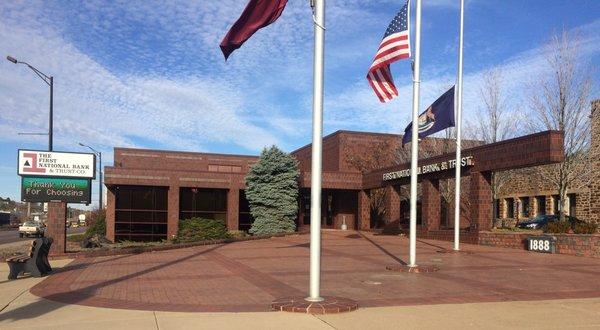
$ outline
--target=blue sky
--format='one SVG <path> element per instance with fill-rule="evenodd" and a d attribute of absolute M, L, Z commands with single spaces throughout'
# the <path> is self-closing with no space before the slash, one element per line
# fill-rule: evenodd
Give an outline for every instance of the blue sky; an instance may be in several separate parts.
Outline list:
<path fill-rule="evenodd" d="M 289 152 L 311 141 L 312 66 L 312 20 L 307 0 L 290 0 L 284 13 L 276 23 L 260 31 L 225 62 L 217 45 L 245 6 L 246 0 L 223 0 L 218 1 L 119 1 L 1 1 L 0 6 L 0 56 L 10 55 L 30 63 L 55 79 L 55 150 L 85 151 L 76 145 L 81 141 L 102 151 L 105 165 L 112 164 L 112 148 L 118 146 L 245 154 L 258 154 L 264 146 L 275 144 Z M 596 0 L 503 0 L 466 0 L 464 117 L 467 122 L 476 117 L 481 105 L 478 89 L 483 71 L 496 67 L 503 68 L 505 87 L 513 111 L 527 109 L 527 86 L 547 70 L 541 47 L 554 32 L 578 30 L 582 38 L 583 55 L 597 67 L 600 62 L 600 2 Z M 328 0 L 326 7 L 326 56 L 324 130 L 325 135 L 340 129 L 398 133 L 408 124 L 411 101 L 410 61 L 401 61 L 391 67 L 401 96 L 388 104 L 380 104 L 367 83 L 365 75 L 380 40 L 389 22 L 402 5 L 402 1 Z M 19 199 L 20 181 L 16 173 L 17 148 L 45 149 L 48 145 L 46 136 L 20 136 L 17 132 L 42 132 L 47 130 L 48 88 L 25 67 L 1 59 L 0 64 L 0 196 Z M 458 0 L 423 0 L 422 59 L 422 107 L 428 106 L 455 79 L 458 35 Z M 591 96 L 598 98 L 597 87 Z"/>

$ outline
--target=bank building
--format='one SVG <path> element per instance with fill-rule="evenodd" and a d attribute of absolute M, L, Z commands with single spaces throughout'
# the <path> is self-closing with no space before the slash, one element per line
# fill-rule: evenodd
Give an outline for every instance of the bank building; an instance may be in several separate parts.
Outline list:
<path fill-rule="evenodd" d="M 253 221 L 245 194 L 245 177 L 252 165 L 257 162 L 258 156 L 137 149 L 115 147 L 113 166 L 105 166 L 105 184 L 107 188 L 107 238 L 113 241 L 126 240 L 166 240 L 177 234 L 180 219 L 198 217 L 224 220 L 229 230 L 248 230 Z M 473 141 L 463 141 L 461 168 L 462 177 L 461 218 L 460 225 L 465 234 L 461 236 L 467 242 L 480 232 L 502 224 L 513 223 L 542 214 L 559 213 L 557 189 L 541 174 L 545 168 L 564 160 L 563 133 L 558 131 L 546 131 L 489 144 Z M 370 230 L 375 229 L 386 230 L 407 226 L 409 209 L 409 148 L 403 149 L 401 145 L 402 135 L 346 131 L 341 130 L 323 137 L 323 162 L 321 220 L 323 228 L 340 229 L 344 223 L 350 229 Z M 455 160 L 454 140 L 439 138 L 427 138 L 420 142 L 418 220 L 418 236 L 450 240 L 453 234 Z M 586 175 L 577 180 L 567 192 L 566 213 L 585 221 L 600 221 L 600 99 L 591 104 L 591 140 Z M 300 169 L 297 227 L 299 231 L 308 230 L 310 223 L 310 179 L 311 145 L 308 144 L 290 153 L 297 159 Z M 509 178 L 492 192 L 493 173 Z M 373 164 L 368 159 L 379 159 Z"/>

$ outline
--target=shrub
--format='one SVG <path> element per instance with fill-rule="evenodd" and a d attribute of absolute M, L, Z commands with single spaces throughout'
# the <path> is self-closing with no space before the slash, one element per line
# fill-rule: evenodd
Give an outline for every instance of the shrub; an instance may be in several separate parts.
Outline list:
<path fill-rule="evenodd" d="M 579 234 L 592 234 L 596 233 L 598 228 L 598 224 L 595 222 L 585 223 L 587 222 L 581 222 L 576 225 L 574 229 L 574 233 Z"/>
<path fill-rule="evenodd" d="M 85 233 L 84 238 L 89 238 L 96 235 L 103 237 L 106 235 L 106 215 L 105 210 L 98 210 L 93 213 L 91 217 L 91 222 L 88 228 Z"/>
<path fill-rule="evenodd" d="M 246 194 L 249 203 L 252 216 L 255 220 L 249 232 L 258 235 L 267 235 L 285 232 L 293 232 L 296 228 L 295 221 L 298 210 L 298 183 L 299 173 L 297 161 L 290 155 L 273 146 L 263 150 L 257 163 L 252 166 L 246 178 L 247 189 Z"/>
<path fill-rule="evenodd" d="M 233 230 L 228 232 L 229 237 L 235 238 L 239 238 L 248 236 L 248 235 L 245 231 L 241 230 Z"/>
<path fill-rule="evenodd" d="M 191 218 L 180 221 L 178 235 L 176 241 L 189 242 L 207 240 L 224 239 L 229 237 L 225 223 L 221 220 L 198 218 Z"/>
<path fill-rule="evenodd" d="M 546 225 L 544 229 L 544 232 L 549 233 L 569 233 L 571 229 L 571 224 L 567 221 L 554 221 L 556 222 L 551 222 Z"/>

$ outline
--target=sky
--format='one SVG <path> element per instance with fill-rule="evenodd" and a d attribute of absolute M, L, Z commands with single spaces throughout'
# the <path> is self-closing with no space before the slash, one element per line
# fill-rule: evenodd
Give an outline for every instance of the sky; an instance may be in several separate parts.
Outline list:
<path fill-rule="evenodd" d="M 112 165 L 113 147 L 127 147 L 258 155 L 264 146 L 276 145 L 289 152 L 309 143 L 311 138 L 313 27 L 309 0 L 290 0 L 279 21 L 255 34 L 225 62 L 218 44 L 246 5 L 246 0 L 194 1 L 4 1 L 0 2 L 0 184 L 0 196 L 20 200 L 20 179 L 16 173 L 17 149 L 47 149 L 47 136 L 19 135 L 20 132 L 48 132 L 48 86 L 24 65 L 16 65 L 3 59 L 8 55 L 29 63 L 54 79 L 54 151 L 89 151 L 77 145 L 83 142 L 102 152 L 104 166 Z M 582 54 L 596 68 L 600 62 L 600 0 L 466 0 L 465 22 L 463 119 L 467 122 L 475 120 L 483 107 L 479 92 L 484 71 L 499 67 L 503 72 L 503 87 L 508 98 L 510 111 L 526 114 L 528 89 L 535 77 L 547 71 L 543 50 L 551 35 L 566 30 L 580 34 Z M 377 0 L 326 0 L 324 135 L 344 129 L 400 134 L 410 121 L 412 78 L 409 60 L 393 63 L 392 71 L 400 96 L 386 105 L 379 102 L 365 78 L 367 70 L 388 24 L 403 5 L 403 1 Z M 421 52 L 421 109 L 425 108 L 455 82 L 457 65 L 459 0 L 423 0 Z M 97 200 L 97 184 L 93 182 L 93 201 Z M 597 87 L 591 97 L 600 97 Z"/>

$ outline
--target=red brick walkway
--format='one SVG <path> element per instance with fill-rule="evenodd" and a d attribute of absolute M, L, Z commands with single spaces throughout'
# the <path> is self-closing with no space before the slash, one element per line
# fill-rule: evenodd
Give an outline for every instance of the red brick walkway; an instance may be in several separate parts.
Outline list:
<path fill-rule="evenodd" d="M 76 260 L 31 289 L 34 294 L 54 301 L 92 306 L 146 310 L 215 312 L 220 311 L 267 311 L 271 301 L 281 297 L 308 294 L 309 234 L 265 240 L 242 242 L 216 246 L 207 246 L 123 256 L 102 257 Z M 438 253 L 441 248 L 451 248 L 451 242 L 420 240 L 417 246 L 417 261 L 421 264 L 437 265 L 441 271 L 425 274 L 398 273 L 386 271 L 384 266 L 403 262 L 407 255 L 408 239 L 395 236 L 378 236 L 367 233 L 324 231 L 323 236 L 322 295 L 347 297 L 358 301 L 360 307 L 375 306 L 433 304 L 571 298 L 600 297 L 600 259 L 531 253 L 519 250 L 463 245 L 464 249 L 476 252 L 472 254 L 458 254 Z"/>

